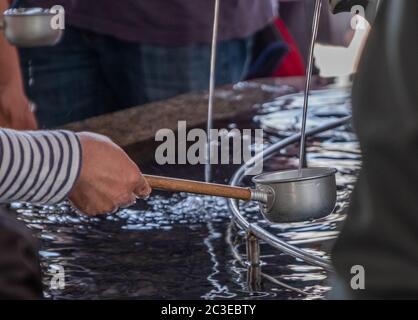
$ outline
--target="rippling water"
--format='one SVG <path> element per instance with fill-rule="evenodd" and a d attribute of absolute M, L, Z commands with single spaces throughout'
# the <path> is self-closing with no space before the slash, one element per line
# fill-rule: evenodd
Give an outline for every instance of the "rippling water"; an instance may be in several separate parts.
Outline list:
<path fill-rule="evenodd" d="M 261 299 L 314 299 L 323 297 L 329 289 L 326 282 L 327 274 L 319 268 L 310 266 L 262 244 L 261 249 L 263 264 L 262 270 L 276 279 L 305 292 L 304 294 L 264 280 L 261 290 L 254 292 L 247 286 L 247 270 L 233 254 L 231 248 L 241 255 L 246 252 L 241 230 L 237 230 L 231 222 L 225 199 L 178 194 L 156 193 L 152 198 L 131 208 L 122 210 L 115 215 L 97 218 L 89 218 L 76 214 L 65 204 L 55 207 L 37 207 L 14 204 L 20 219 L 26 222 L 36 233 L 42 243 L 41 257 L 44 272 L 45 296 L 57 299 L 111 298 L 164 299 Z M 303 247 L 315 254 L 328 257 L 330 248 L 344 218 L 343 211 L 347 206 L 360 164 L 360 153 L 356 138 L 348 126 L 324 133 L 309 141 L 307 161 L 310 166 L 331 166 L 338 169 L 338 205 L 334 214 L 320 221 L 292 224 L 282 224 L 271 226 L 261 220 L 261 224 L 290 243 Z M 264 128 L 266 135 L 266 144 L 270 144 L 296 132 L 300 126 L 302 95 L 298 93 L 275 100 L 260 107 L 257 114 L 251 122 L 251 126 Z M 314 91 L 310 101 L 308 128 L 350 114 L 349 91 L 341 89 Z M 270 171 L 297 167 L 297 146 L 291 146 L 265 163 L 265 170 Z M 67 286 L 62 290 L 50 290 L 49 283 L 51 275 L 50 270 L 55 265 L 64 266 Z M 257 205 L 245 204 L 242 209 L 250 220 L 260 219 Z M 172 168 L 166 170 L 159 168 L 159 173 L 170 175 Z M 191 175 L 196 168 L 186 168 L 187 175 Z M 232 174 L 232 169 L 228 168 L 222 174 Z M 240 123 L 227 125 L 240 127 Z M 217 177 L 223 182 L 225 177 Z"/>

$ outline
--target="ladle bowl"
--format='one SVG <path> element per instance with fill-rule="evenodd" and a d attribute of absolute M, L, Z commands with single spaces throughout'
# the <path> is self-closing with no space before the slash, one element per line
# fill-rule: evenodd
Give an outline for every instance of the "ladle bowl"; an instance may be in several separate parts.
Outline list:
<path fill-rule="evenodd" d="M 298 222 L 322 218 L 330 214 L 334 210 L 336 202 L 336 180 L 335 176 L 336 170 L 332 168 L 304 168 L 299 175 L 299 170 L 294 170 L 269 173 L 262 174 L 253 178 L 257 190 L 268 194 L 268 199 L 267 203 L 260 203 L 260 207 L 261 211 L 267 220 L 277 223 L 281 223 Z"/>
<path fill-rule="evenodd" d="M 307 221 L 321 218 L 328 215 L 333 211 L 336 201 L 336 180 L 335 176 L 336 170 L 332 168 L 308 168 L 302 170 L 300 177 L 298 170 L 290 170 L 278 172 L 262 174 L 253 178 L 256 188 L 254 189 L 238 187 L 180 179 L 145 175 L 148 182 L 153 189 L 177 192 L 185 192 L 197 194 L 210 195 L 236 199 L 247 201 L 255 201 L 259 202 L 262 213 L 267 220 L 273 223 L 285 223 Z"/>
<path fill-rule="evenodd" d="M 20 47 L 29 47 L 52 46 L 58 43 L 62 37 L 63 33 L 61 29 L 52 27 L 51 22 L 56 13 L 48 9 L 36 8 L 13 8 L 5 11 L 2 16 L 0 14 L 0 29 L 3 29 L 6 39 L 13 45 Z"/>

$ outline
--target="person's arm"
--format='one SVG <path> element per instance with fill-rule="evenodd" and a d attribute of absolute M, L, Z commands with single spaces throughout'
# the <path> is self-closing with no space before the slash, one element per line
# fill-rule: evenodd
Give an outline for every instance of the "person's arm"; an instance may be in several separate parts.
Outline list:
<path fill-rule="evenodd" d="M 18 57 L 16 49 L 9 44 L 5 38 L 2 32 L 0 32 L 0 127 L 7 127 L 17 129 L 36 129 L 37 127 L 36 120 L 29 101 L 24 92 L 22 79 Z M 0 13 L 3 13 L 8 7 L 8 0 L 0 0 Z"/>
<path fill-rule="evenodd" d="M 0 203 L 7 203 L 18 201 L 39 204 L 54 204 L 62 201 L 68 197 L 77 209 L 89 215 L 93 215 L 111 212 L 119 208 L 134 203 L 137 197 L 146 197 L 152 191 L 139 169 L 129 158 L 124 151 L 107 138 L 100 135 L 89 133 L 75 133 L 67 131 L 17 131 L 9 129 L 0 129 Z"/>
<path fill-rule="evenodd" d="M 82 152 L 79 140 L 74 133 L 66 131 L 44 131 L 22 132 L 6 129 L 1 129 L 0 134 L 0 202 L 8 202 L 19 201 L 43 204 L 53 204 L 64 200 L 70 191 L 78 176 L 81 165 Z"/>
<path fill-rule="evenodd" d="M 137 197 L 146 197 L 152 191 L 137 166 L 126 154 L 123 150 L 106 137 L 91 133 L 74 133 L 66 131 L 20 131 L 1 129 L 1 127 L 11 127 L 19 129 L 30 128 L 36 128 L 36 123 L 33 115 L 29 109 L 29 103 L 24 94 L 16 49 L 9 45 L 0 32 L 0 202 L 6 203 L 17 201 L 45 204 L 53 204 L 59 202 L 68 197 L 77 209 L 85 213 L 91 215 L 111 212 L 120 207 L 133 203 Z M 7 0 L 0 0 L 0 12 L 4 11 L 8 5 Z"/>

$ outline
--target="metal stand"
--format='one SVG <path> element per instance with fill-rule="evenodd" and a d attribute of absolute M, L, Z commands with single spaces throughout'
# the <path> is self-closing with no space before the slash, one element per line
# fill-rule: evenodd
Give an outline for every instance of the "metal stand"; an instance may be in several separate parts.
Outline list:
<path fill-rule="evenodd" d="M 256 223 L 250 223 L 243 215 L 240 211 L 237 200 L 229 199 L 228 204 L 229 208 L 233 215 L 233 223 L 246 232 L 247 251 L 248 282 L 251 289 L 257 291 L 261 287 L 260 278 L 262 277 L 281 286 L 303 294 L 304 292 L 289 286 L 278 281 L 272 277 L 261 272 L 260 255 L 260 240 L 279 250 L 284 253 L 301 260 L 309 264 L 320 267 L 329 272 L 333 272 L 333 268 L 328 260 L 308 252 L 284 241 Z M 267 148 L 263 153 L 264 159 L 268 159 L 284 148 L 299 141 L 301 134 L 296 134 L 279 142 Z M 351 115 L 305 132 L 307 137 L 311 137 L 326 131 L 348 124 L 351 120 Z M 254 157 L 236 171 L 231 180 L 231 185 L 236 186 L 240 184 L 245 174 L 246 170 L 254 164 L 259 155 Z M 241 264 L 243 262 L 236 249 L 231 246 L 235 256 Z"/>
<path fill-rule="evenodd" d="M 259 239 L 250 232 L 248 232 L 246 238 L 247 264 L 248 262 L 247 276 L 247 280 L 250 291 L 254 291 L 256 292 L 261 290 L 261 271 L 260 254 L 260 250 Z"/>

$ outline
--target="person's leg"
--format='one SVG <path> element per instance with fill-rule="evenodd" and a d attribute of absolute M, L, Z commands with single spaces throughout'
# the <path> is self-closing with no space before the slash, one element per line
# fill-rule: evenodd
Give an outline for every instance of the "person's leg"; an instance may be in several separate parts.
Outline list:
<path fill-rule="evenodd" d="M 37 240 L 28 229 L 13 216 L 13 213 L 0 206 L 0 299 L 40 299 L 43 297 L 42 290 L 42 282 L 40 265 L 38 255 L 38 247 Z"/>
<path fill-rule="evenodd" d="M 238 82 L 244 79 L 247 75 L 250 65 L 252 59 L 253 37 L 248 37 L 248 38 L 232 40 L 223 42 L 220 43 L 217 57 L 216 78 L 216 85 L 219 86 Z M 208 87 L 208 79 L 206 83 Z"/>
<path fill-rule="evenodd" d="M 88 38 L 99 56 L 100 69 L 105 82 L 114 99 L 109 107 L 111 112 L 125 108 L 144 104 L 148 102 L 166 99 L 180 94 L 208 89 L 209 83 L 210 61 L 211 46 L 207 44 L 201 45 L 169 46 L 163 46 L 133 43 L 119 40 L 112 37 L 93 34 Z M 244 39 L 236 39 L 219 43 L 218 51 L 216 77 L 218 86 L 240 81 L 245 77 L 251 61 L 252 43 L 252 36 Z"/>
<path fill-rule="evenodd" d="M 111 91 L 114 98 L 113 104 L 110 111 L 114 111 L 147 103 L 149 100 L 145 93 L 144 76 L 141 58 L 141 45 L 137 43 L 122 41 L 109 36 L 101 36 L 97 35 L 92 38 L 92 43 L 95 47 L 98 53 L 100 66 L 103 74 L 103 80 L 107 85 Z"/>
<path fill-rule="evenodd" d="M 119 91 L 120 106 L 125 107 L 153 101 L 166 99 L 180 94 L 208 89 L 209 83 L 211 45 L 160 46 L 145 44 L 138 45 L 120 44 L 123 50 L 116 50 L 118 56 L 112 58 L 113 53 L 105 57 L 106 65 L 109 67 L 107 77 L 111 86 Z M 222 42 L 219 44 L 217 60 L 216 85 L 223 85 L 240 81 L 245 77 L 251 58 L 252 38 L 247 38 Z M 120 86 L 121 82 L 125 85 Z"/>
<path fill-rule="evenodd" d="M 32 48 L 20 50 L 21 63 L 25 81 L 25 87 L 27 95 L 37 106 L 37 117 L 41 127 L 48 128 L 98 115 L 109 111 L 112 104 L 111 94 L 103 79 L 99 64 L 98 55 L 90 43 L 89 33 L 72 27 L 67 27 L 62 42 L 53 47 Z"/>

